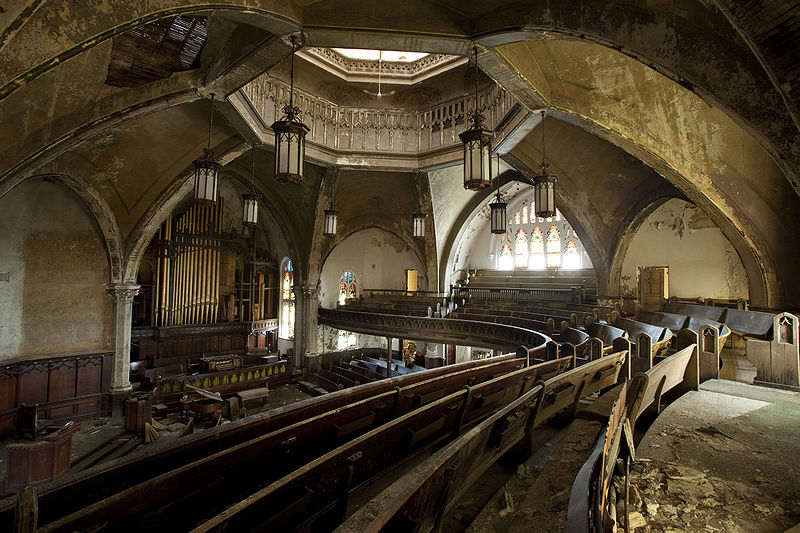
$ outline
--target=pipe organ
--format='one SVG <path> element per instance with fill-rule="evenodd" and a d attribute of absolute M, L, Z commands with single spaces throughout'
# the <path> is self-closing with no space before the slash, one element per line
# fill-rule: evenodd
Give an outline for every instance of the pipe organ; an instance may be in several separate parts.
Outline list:
<path fill-rule="evenodd" d="M 166 326 L 216 323 L 219 311 L 219 294 L 220 258 L 225 244 L 221 226 L 222 201 L 212 205 L 196 204 L 179 216 L 170 215 L 160 229 L 157 238 L 157 257 L 155 272 L 154 317 L 156 326 Z"/>
<path fill-rule="evenodd" d="M 149 268 L 140 267 L 140 279 L 143 289 L 141 294 L 149 309 L 140 309 L 149 317 L 138 316 L 138 324 L 154 327 L 215 324 L 221 322 L 250 322 L 274 318 L 276 313 L 277 273 L 275 262 L 257 258 L 252 236 L 245 233 L 224 232 L 222 226 L 223 203 L 221 197 L 216 204 L 207 205 L 195 204 L 182 213 L 170 215 L 160 228 L 150 246 L 142 264 Z"/>

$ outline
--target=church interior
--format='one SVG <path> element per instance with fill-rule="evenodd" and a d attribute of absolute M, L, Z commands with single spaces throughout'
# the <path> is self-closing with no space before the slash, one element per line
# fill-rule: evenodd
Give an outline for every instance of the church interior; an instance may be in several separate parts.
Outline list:
<path fill-rule="evenodd" d="M 800 241 L 800 3 L 792 0 L 549 1 L 357 0 L 148 0 L 11 0 L 0 5 L 0 434 L 0 529 L 7 531 L 124 531 L 141 529 L 211 531 L 613 531 L 788 531 L 800 521 L 800 483 L 783 473 L 800 467 L 800 333 L 798 329 Z M 744 493 L 749 515 L 721 511 Z M 480 489 L 487 494 L 472 514 L 460 507 Z"/>

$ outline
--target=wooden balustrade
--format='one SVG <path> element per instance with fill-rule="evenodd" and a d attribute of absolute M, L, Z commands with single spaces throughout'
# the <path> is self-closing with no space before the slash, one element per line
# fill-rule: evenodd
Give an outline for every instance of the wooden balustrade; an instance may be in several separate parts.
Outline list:
<path fill-rule="evenodd" d="M 109 351 L 94 351 L 82 353 L 42 356 L 23 360 L 13 360 L 0 365 L 0 436 L 6 436 L 14 431 L 17 409 L 22 404 L 35 404 L 39 406 L 39 416 L 58 424 L 71 420 L 77 420 L 96 417 L 100 413 L 108 411 L 110 404 L 104 401 L 102 395 L 107 392 L 111 382 L 113 366 L 113 354 Z"/>

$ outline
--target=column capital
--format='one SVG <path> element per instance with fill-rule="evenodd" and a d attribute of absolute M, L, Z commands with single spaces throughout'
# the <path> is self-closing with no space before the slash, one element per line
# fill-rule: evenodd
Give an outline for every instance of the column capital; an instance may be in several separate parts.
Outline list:
<path fill-rule="evenodd" d="M 110 295 L 112 299 L 115 303 L 119 302 L 126 303 L 132 302 L 135 297 L 139 292 L 141 286 L 134 283 L 109 283 L 105 285 L 105 292 Z"/>
<path fill-rule="evenodd" d="M 307 297 L 313 298 L 318 296 L 320 290 L 319 285 L 302 284 L 300 288 L 303 295 Z"/>

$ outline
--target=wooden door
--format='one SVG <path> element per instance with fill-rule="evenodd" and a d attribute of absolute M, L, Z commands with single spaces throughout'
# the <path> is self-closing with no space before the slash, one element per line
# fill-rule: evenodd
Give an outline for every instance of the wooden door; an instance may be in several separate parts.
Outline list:
<path fill-rule="evenodd" d="M 406 278 L 406 290 L 409 292 L 416 292 L 418 289 L 418 279 L 417 274 L 418 274 L 416 269 L 411 269 L 409 270 L 405 270 Z"/>
<path fill-rule="evenodd" d="M 642 309 L 646 311 L 661 311 L 666 301 L 669 297 L 668 266 L 654 266 L 652 267 L 639 267 L 639 303 Z"/>

